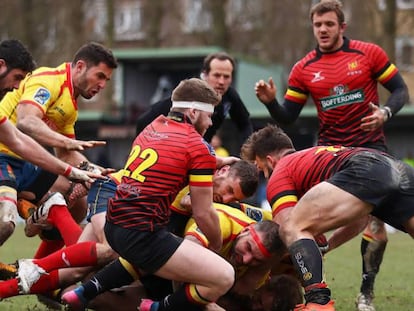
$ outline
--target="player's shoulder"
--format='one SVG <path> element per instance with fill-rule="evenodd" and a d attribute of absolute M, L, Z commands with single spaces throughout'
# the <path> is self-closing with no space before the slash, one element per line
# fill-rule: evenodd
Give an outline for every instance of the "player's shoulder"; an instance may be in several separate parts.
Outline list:
<path fill-rule="evenodd" d="M 357 40 L 353 40 L 353 39 L 349 41 L 349 48 L 353 50 L 358 50 L 363 52 L 378 51 L 382 51 L 383 49 L 377 44 L 372 42 Z"/>
<path fill-rule="evenodd" d="M 55 87 L 60 88 L 62 84 L 67 78 L 67 68 L 65 63 L 57 67 L 40 67 L 33 71 L 33 72 L 27 79 L 26 83 L 33 84 L 40 84 L 52 89 Z"/>

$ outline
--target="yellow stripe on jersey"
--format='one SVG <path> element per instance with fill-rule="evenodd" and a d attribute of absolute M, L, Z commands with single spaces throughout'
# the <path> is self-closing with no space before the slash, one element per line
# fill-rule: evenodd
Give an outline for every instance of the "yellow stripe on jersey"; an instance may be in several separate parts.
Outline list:
<path fill-rule="evenodd" d="M 397 69 L 395 65 L 394 64 L 390 64 L 390 66 L 386 69 L 382 75 L 378 77 L 378 81 L 380 82 L 388 78 L 390 75 L 391 74 Z"/>
<path fill-rule="evenodd" d="M 208 182 L 212 182 L 213 176 L 214 175 L 189 175 L 189 178 L 190 182 L 201 183 Z"/>
<path fill-rule="evenodd" d="M 302 100 L 300 101 L 305 101 L 307 99 L 307 95 L 293 90 L 293 89 L 288 88 L 287 92 L 286 93 L 287 96 L 293 97 Z"/>
<path fill-rule="evenodd" d="M 298 200 L 297 196 L 293 195 L 286 195 L 288 196 L 284 196 L 275 201 L 272 206 L 272 210 L 273 214 L 279 207 L 287 203 L 289 203 L 296 204 Z"/>

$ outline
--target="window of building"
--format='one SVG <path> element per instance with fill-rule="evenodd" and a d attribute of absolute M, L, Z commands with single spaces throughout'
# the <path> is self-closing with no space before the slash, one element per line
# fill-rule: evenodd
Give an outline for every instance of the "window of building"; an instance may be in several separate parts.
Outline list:
<path fill-rule="evenodd" d="M 205 9 L 205 1 L 201 0 L 185 0 L 185 8 L 184 13 L 185 11 L 184 24 L 184 32 L 198 32 L 210 30 L 212 22 L 212 18 L 210 13 L 206 7 Z"/>
<path fill-rule="evenodd" d="M 403 38 L 397 38 L 396 43 L 396 58 L 398 67 L 402 70 L 407 71 L 414 71 L 414 37 L 405 37 Z"/>
<path fill-rule="evenodd" d="M 115 24 L 115 36 L 117 40 L 132 40 L 141 39 L 144 35 L 142 28 L 142 15 L 141 4 L 135 0 L 130 2 L 126 2 L 116 6 L 115 9 L 114 26 Z"/>

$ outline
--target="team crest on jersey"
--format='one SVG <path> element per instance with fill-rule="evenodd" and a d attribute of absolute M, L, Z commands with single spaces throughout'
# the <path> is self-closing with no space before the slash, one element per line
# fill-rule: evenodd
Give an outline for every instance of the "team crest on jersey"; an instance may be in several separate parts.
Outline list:
<path fill-rule="evenodd" d="M 38 88 L 34 96 L 34 101 L 40 104 L 41 105 L 45 105 L 48 100 L 49 100 L 51 96 L 50 91 L 45 88 L 42 87 Z"/>
<path fill-rule="evenodd" d="M 326 78 L 322 76 L 322 71 L 317 72 L 313 73 L 314 77 L 311 81 L 312 83 L 320 81 L 325 79 Z"/>
<path fill-rule="evenodd" d="M 362 70 L 358 67 L 360 67 L 359 64 L 358 60 L 351 61 L 353 62 L 348 63 L 348 71 L 347 75 L 352 75 L 361 74 L 362 72 Z"/>
<path fill-rule="evenodd" d="M 255 220 L 256 221 L 262 221 L 263 219 L 263 213 L 259 210 L 254 209 L 250 208 L 247 208 L 246 213 L 247 216 Z"/>

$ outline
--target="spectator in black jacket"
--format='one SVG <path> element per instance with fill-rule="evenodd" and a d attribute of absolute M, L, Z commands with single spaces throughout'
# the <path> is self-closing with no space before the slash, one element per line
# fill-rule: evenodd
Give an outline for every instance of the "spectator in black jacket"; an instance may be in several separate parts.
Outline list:
<path fill-rule="evenodd" d="M 236 90 L 230 86 L 232 82 L 232 77 L 235 65 L 235 61 L 231 56 L 224 52 L 216 52 L 205 57 L 201 74 L 201 78 L 205 80 L 222 96 L 222 100 L 220 104 L 216 106 L 212 118 L 212 125 L 207 131 L 204 137 L 209 143 L 216 132 L 221 126 L 227 115 L 229 115 L 231 119 L 235 124 L 239 131 L 240 138 L 243 142 L 252 133 L 253 128 L 248 111 Z M 150 106 L 150 110 L 138 118 L 137 123 L 137 134 L 141 132 L 149 123 L 161 114 L 167 115 L 172 105 L 171 96 Z"/>

